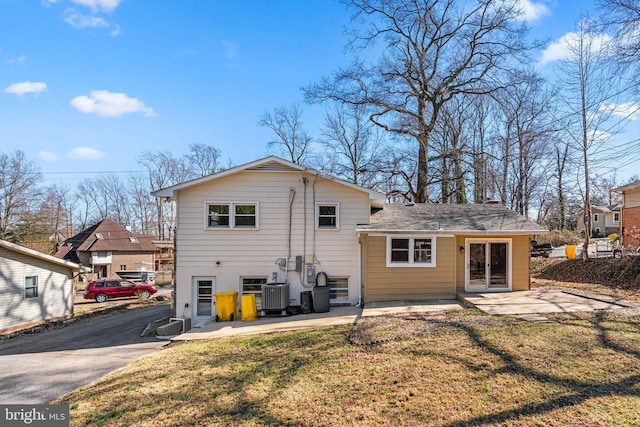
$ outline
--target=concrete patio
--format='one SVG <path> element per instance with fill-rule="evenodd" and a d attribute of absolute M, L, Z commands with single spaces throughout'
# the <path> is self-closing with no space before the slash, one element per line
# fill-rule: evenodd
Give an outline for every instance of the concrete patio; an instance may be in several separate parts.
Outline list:
<path fill-rule="evenodd" d="M 502 293 L 460 293 L 457 300 L 409 301 L 377 302 L 368 303 L 363 307 L 350 306 L 332 307 L 329 312 L 304 314 L 287 317 L 264 317 L 251 321 L 238 320 L 227 322 L 216 322 L 212 320 L 183 334 L 169 338 L 176 342 L 233 336 L 286 331 L 349 324 L 355 324 L 359 318 L 364 317 L 427 312 L 438 312 L 463 309 L 471 305 L 491 315 L 518 315 L 544 321 L 544 317 L 529 315 L 551 313 L 565 313 L 583 311 L 606 310 L 621 307 L 615 303 L 576 295 L 554 289 L 539 289 L 538 290 Z"/>
<path fill-rule="evenodd" d="M 599 310 L 607 310 L 621 307 L 617 304 L 594 298 L 588 298 L 554 289 L 540 289 L 536 290 L 504 293 L 461 293 L 457 297 L 467 304 L 475 307 L 489 314 L 498 315 L 520 315 L 535 314 L 581 312 Z"/>

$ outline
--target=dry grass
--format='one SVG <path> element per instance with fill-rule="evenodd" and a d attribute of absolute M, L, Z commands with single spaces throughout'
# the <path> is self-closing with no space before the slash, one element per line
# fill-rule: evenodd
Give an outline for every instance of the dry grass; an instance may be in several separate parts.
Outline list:
<path fill-rule="evenodd" d="M 344 425 L 445 426 L 492 425 L 517 426 L 640 425 L 640 318 L 600 312 L 577 316 L 558 315 L 553 323 L 526 322 L 512 317 L 489 316 L 473 309 L 454 313 L 362 319 L 357 325 L 186 343 L 172 346 L 63 397 L 57 403 L 71 404 L 71 425 L 140 426 L 340 426 Z"/>

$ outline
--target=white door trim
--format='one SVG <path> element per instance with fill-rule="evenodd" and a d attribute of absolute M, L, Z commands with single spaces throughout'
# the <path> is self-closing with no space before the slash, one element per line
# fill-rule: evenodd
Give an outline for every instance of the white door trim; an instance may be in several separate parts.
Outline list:
<path fill-rule="evenodd" d="M 192 276 L 192 327 L 198 326 L 215 316 L 216 312 L 215 301 L 214 295 L 216 291 L 216 276 Z M 198 282 L 203 280 L 209 280 L 212 282 L 211 297 L 211 314 L 207 316 L 205 315 L 198 315 L 198 305 L 199 301 L 198 286 Z"/>
<path fill-rule="evenodd" d="M 465 238 L 465 292 L 503 292 L 512 290 L 512 245 L 512 238 Z M 506 262 L 507 274 L 507 287 L 503 288 L 489 288 L 490 272 L 490 268 L 489 264 L 490 254 L 488 250 L 489 246 L 488 243 L 506 243 L 507 247 L 507 258 Z M 470 245 L 475 243 L 485 244 L 485 284 L 481 286 L 470 284 Z"/>

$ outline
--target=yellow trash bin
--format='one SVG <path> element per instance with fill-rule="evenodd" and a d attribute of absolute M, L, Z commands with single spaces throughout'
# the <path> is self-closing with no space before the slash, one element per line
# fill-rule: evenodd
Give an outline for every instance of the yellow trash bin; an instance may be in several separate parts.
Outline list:
<path fill-rule="evenodd" d="M 242 321 L 252 321 L 257 319 L 256 294 L 243 294 L 241 297 L 241 301 Z"/>
<path fill-rule="evenodd" d="M 238 291 L 227 291 L 223 292 L 219 292 L 215 293 L 216 308 L 217 312 L 215 318 L 216 322 L 221 321 L 234 321 L 237 317 L 237 301 Z"/>
<path fill-rule="evenodd" d="M 568 258 L 571 259 L 575 259 L 576 257 L 577 246 L 575 245 L 567 245 L 566 248 L 566 253 Z"/>

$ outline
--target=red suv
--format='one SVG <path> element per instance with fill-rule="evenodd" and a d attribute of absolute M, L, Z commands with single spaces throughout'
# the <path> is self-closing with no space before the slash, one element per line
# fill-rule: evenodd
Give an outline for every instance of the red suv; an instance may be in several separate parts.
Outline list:
<path fill-rule="evenodd" d="M 157 292 L 157 288 L 153 286 L 145 284 L 136 284 L 130 281 L 118 280 L 102 280 L 90 282 L 85 291 L 84 298 L 87 299 L 94 299 L 98 302 L 106 302 L 109 298 L 130 297 L 139 295 L 143 298 L 147 299 L 153 294 Z"/>

